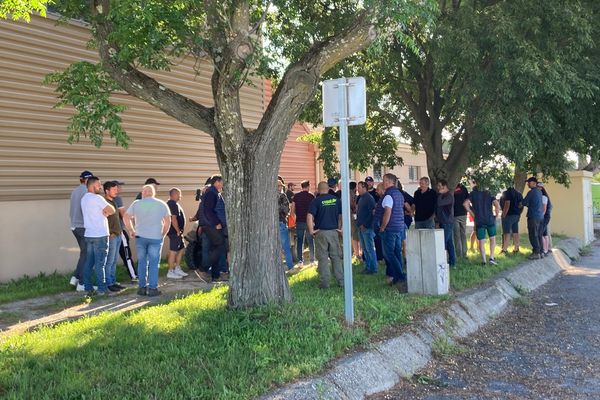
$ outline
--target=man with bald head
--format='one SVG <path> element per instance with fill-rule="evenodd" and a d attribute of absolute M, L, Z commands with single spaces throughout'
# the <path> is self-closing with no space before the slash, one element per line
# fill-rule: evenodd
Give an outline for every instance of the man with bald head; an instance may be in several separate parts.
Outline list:
<path fill-rule="evenodd" d="M 171 225 L 171 214 L 169 208 L 165 202 L 155 198 L 155 188 L 151 185 L 144 185 L 141 192 L 142 198 L 133 202 L 125 214 L 125 224 L 131 236 L 135 237 L 135 241 L 138 259 L 138 274 L 139 284 L 138 295 L 156 296 L 160 294 L 158 287 L 158 273 L 160 257 L 164 238 Z"/>

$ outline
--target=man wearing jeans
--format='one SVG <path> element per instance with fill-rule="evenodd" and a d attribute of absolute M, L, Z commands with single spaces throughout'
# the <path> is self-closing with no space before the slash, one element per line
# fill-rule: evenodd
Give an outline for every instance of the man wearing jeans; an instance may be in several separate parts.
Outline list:
<path fill-rule="evenodd" d="M 527 215 L 527 221 L 528 233 L 533 252 L 529 259 L 539 259 L 543 257 L 542 239 L 544 218 L 544 209 L 542 199 L 542 194 L 540 190 L 537 186 L 538 182 L 536 177 L 530 177 L 526 182 L 530 190 L 522 201 L 522 207 L 528 207 Z"/>
<path fill-rule="evenodd" d="M 83 275 L 83 280 L 85 291 L 91 296 L 96 294 L 101 295 L 107 295 L 107 291 L 106 272 L 105 268 L 108 254 L 109 236 L 109 228 L 107 217 L 115 213 L 116 209 L 108 203 L 103 197 L 99 195 L 102 187 L 99 178 L 92 176 L 87 179 L 86 185 L 88 191 L 81 200 L 81 208 L 84 222 L 86 247 L 86 258 Z M 92 274 L 95 270 L 98 292 L 94 291 L 92 283 Z"/>
<path fill-rule="evenodd" d="M 464 202 L 468 199 L 469 193 L 466 187 L 462 184 L 458 183 L 454 190 L 454 216 L 453 239 L 453 243 L 455 248 L 455 252 L 458 257 L 465 258 L 467 257 L 467 243 L 466 234 L 467 212 L 464 206 Z"/>
<path fill-rule="evenodd" d="M 284 192 L 285 184 L 280 179 L 278 182 L 278 214 L 280 237 L 281 246 L 285 257 L 287 267 L 288 271 L 294 268 L 290 244 L 289 233 L 287 225 L 288 216 L 290 211 L 289 201 L 285 191 Z"/>
<path fill-rule="evenodd" d="M 373 226 L 373 214 L 376 203 L 375 200 L 368 191 L 367 183 L 360 181 L 357 186 L 359 195 L 359 199 L 357 205 L 357 214 L 356 223 L 361 246 L 365 260 L 365 274 L 377 274 L 377 260 L 375 250 Z"/>
<path fill-rule="evenodd" d="M 72 192 L 70 198 L 70 216 L 71 230 L 77 241 L 80 251 L 76 268 L 70 281 L 71 285 L 76 287 L 78 291 L 84 291 L 83 280 L 83 270 L 85 263 L 85 259 L 87 250 L 84 235 L 85 232 L 83 216 L 81 208 L 81 200 L 87 192 L 87 188 L 86 184 L 88 179 L 94 175 L 91 172 L 86 170 L 80 174 L 80 183 Z"/>
<path fill-rule="evenodd" d="M 402 242 L 405 238 L 404 205 L 404 199 L 400 191 L 397 186 L 397 178 L 394 174 L 388 173 L 383 176 L 383 183 L 385 191 L 382 202 L 383 211 L 384 209 L 379 231 L 382 236 L 383 254 L 390 271 L 391 280 L 390 284 L 394 285 L 406 280 L 406 275 L 403 270 L 402 251 Z"/>
<path fill-rule="evenodd" d="M 135 241 L 138 259 L 138 274 L 139 284 L 138 295 L 156 296 L 160 294 L 158 287 L 158 273 L 160 257 L 164 238 L 170 227 L 170 210 L 165 202 L 155 198 L 156 193 L 153 185 L 145 185 L 142 189 L 142 198 L 133 202 L 125 213 L 125 224 L 131 236 L 135 237 Z"/>
<path fill-rule="evenodd" d="M 298 260 L 300 265 L 304 264 L 303 253 L 305 237 L 309 248 L 310 263 L 314 263 L 315 259 L 315 253 L 313 236 L 307 233 L 307 216 L 309 207 L 315 196 L 310 191 L 310 183 L 307 179 L 301 182 L 301 191 L 294 195 L 292 199 L 291 212 L 296 218 L 296 233 L 297 239 L 296 248 Z"/>
<path fill-rule="evenodd" d="M 439 179 L 437 184 L 438 194 L 436 209 L 436 215 L 438 222 L 444 233 L 445 248 L 448 254 L 448 262 L 450 267 L 454 267 L 456 262 L 455 250 L 453 240 L 454 214 L 454 196 L 449 190 L 447 181 L 443 179 Z"/>
<path fill-rule="evenodd" d="M 435 191 L 429 188 L 430 181 L 428 177 L 422 177 L 419 181 L 419 189 L 415 190 L 414 197 L 413 213 L 415 221 L 415 229 L 435 229 L 434 215 L 435 213 L 437 196 Z"/>
<path fill-rule="evenodd" d="M 122 232 L 121 223 L 118 211 L 107 217 L 109 228 L 109 241 L 108 252 L 105 270 L 106 272 L 106 283 L 109 291 L 117 292 L 126 288 L 117 283 L 116 278 L 116 266 L 119 253 L 119 249 L 121 244 Z M 119 210 L 115 200 L 118 194 L 118 185 L 113 181 L 109 181 L 104 183 L 103 187 L 105 196 L 104 197 L 108 204 L 109 204 L 117 210 Z"/>

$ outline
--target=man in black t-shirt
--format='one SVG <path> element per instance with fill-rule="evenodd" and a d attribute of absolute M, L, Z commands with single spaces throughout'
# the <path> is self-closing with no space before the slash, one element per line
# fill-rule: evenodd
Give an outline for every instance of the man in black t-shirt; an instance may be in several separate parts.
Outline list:
<path fill-rule="evenodd" d="M 339 233 L 341 233 L 341 216 L 342 208 L 340 199 L 333 195 L 328 193 L 329 187 L 327 182 L 320 182 L 318 186 L 319 196 L 311 202 L 307 216 L 307 225 L 309 234 L 313 235 L 315 240 L 316 254 L 318 262 L 318 271 L 320 278 L 320 288 L 328 288 L 330 284 L 331 273 L 329 266 L 329 259 L 331 259 L 334 276 L 339 285 L 343 287 L 342 251 L 340 246 Z"/>
<path fill-rule="evenodd" d="M 456 256 L 462 258 L 467 258 L 467 243 L 466 234 L 467 212 L 464 206 L 464 202 L 469 198 L 469 193 L 466 187 L 459 183 L 454 190 L 454 219 L 453 234 Z"/>
<path fill-rule="evenodd" d="M 413 211 L 415 222 L 415 229 L 435 229 L 434 215 L 437 201 L 437 194 L 434 190 L 429 188 L 430 181 L 428 177 L 422 177 L 419 181 L 419 189 L 416 190 L 414 194 L 414 200 Z"/>
<path fill-rule="evenodd" d="M 365 183 L 367 184 L 367 190 L 371 195 L 374 199 L 376 203 L 378 202 L 380 198 L 377 192 L 377 191 L 373 177 L 369 176 L 368 175 L 365 179 Z"/>
<path fill-rule="evenodd" d="M 502 224 L 503 236 L 502 253 L 508 253 L 508 246 L 511 235 L 513 240 L 513 253 L 518 253 L 519 251 L 520 240 L 519 233 L 519 221 L 522 210 L 519 206 L 523 199 L 523 196 L 512 186 L 503 192 L 500 201 L 500 206 L 502 210 Z"/>
<path fill-rule="evenodd" d="M 492 196 L 488 190 L 482 191 L 475 185 L 470 194 L 469 199 L 465 200 L 464 205 L 468 212 L 473 216 L 475 225 L 475 230 L 479 245 L 479 249 L 484 266 L 487 262 L 486 257 L 485 243 L 486 233 L 489 238 L 490 246 L 490 254 L 489 263 L 493 265 L 498 265 L 495 259 L 496 233 L 496 218 L 500 212 L 500 206 L 497 200 Z"/>
<path fill-rule="evenodd" d="M 183 240 L 183 234 L 185 223 L 185 215 L 179 203 L 181 196 L 181 190 L 177 188 L 171 188 L 169 192 L 169 199 L 167 202 L 171 216 L 171 225 L 167 235 L 169 239 L 168 268 L 167 278 L 172 279 L 181 279 L 188 275 L 180 267 L 185 248 Z"/>

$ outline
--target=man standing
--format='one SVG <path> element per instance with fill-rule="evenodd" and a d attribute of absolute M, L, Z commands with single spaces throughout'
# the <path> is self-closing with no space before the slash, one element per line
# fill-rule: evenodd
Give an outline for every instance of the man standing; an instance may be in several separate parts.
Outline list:
<path fill-rule="evenodd" d="M 415 222 L 415 229 L 434 229 L 435 227 L 434 218 L 437 196 L 434 190 L 429 188 L 430 181 L 428 177 L 422 177 L 419 181 L 419 189 L 416 190 L 414 194 L 414 200 L 413 211 Z"/>
<path fill-rule="evenodd" d="M 123 201 L 120 195 L 122 187 L 125 183 L 117 180 L 113 181 L 117 186 L 117 195 L 113 200 L 117 209 L 122 232 L 121 233 L 121 244 L 119 248 L 119 254 L 128 273 L 133 284 L 137 279 L 130 244 L 131 243 L 130 238 L 125 227 L 124 220 L 125 209 Z"/>
<path fill-rule="evenodd" d="M 327 180 L 328 190 L 328 194 L 334 195 L 335 196 L 339 198 L 341 198 L 341 196 L 338 196 L 338 193 L 341 193 L 337 190 L 338 186 L 338 179 L 332 177 Z"/>
<path fill-rule="evenodd" d="M 109 227 L 107 217 L 114 214 L 117 211 L 100 195 L 102 188 L 99 178 L 92 176 L 87 179 L 86 187 L 88 191 L 81 200 L 81 207 L 85 229 L 86 253 L 86 259 L 83 276 L 84 288 L 89 296 L 97 294 L 104 295 L 108 294 L 105 268 L 108 254 L 109 238 Z M 95 269 L 96 282 L 98 289 L 97 293 L 94 291 L 92 283 L 92 274 Z"/>
<path fill-rule="evenodd" d="M 485 244 L 486 232 L 489 237 L 490 245 L 490 256 L 489 263 L 493 265 L 498 265 L 494 257 L 495 253 L 496 239 L 496 219 L 500 211 L 500 206 L 497 200 L 490 195 L 489 191 L 482 191 L 476 186 L 474 186 L 469 196 L 469 199 L 465 200 L 464 206 L 474 219 L 477 239 L 479 244 L 479 250 L 482 257 L 482 263 L 486 265 L 486 255 Z"/>
<path fill-rule="evenodd" d="M 290 181 L 287 185 L 286 195 L 290 204 L 292 203 L 293 195 L 294 197 L 295 184 L 291 182 Z"/>
<path fill-rule="evenodd" d="M 288 198 L 284 190 L 285 185 L 282 181 L 278 181 L 278 211 L 279 227 L 281 247 L 284 254 L 288 271 L 294 268 L 292 255 L 290 246 L 289 233 L 287 225 L 288 217 L 290 209 Z"/>
<path fill-rule="evenodd" d="M 512 234 L 513 246 L 513 253 L 518 253 L 520 244 L 519 229 L 519 222 L 522 209 L 520 205 L 523 199 L 522 195 L 511 185 L 507 190 L 503 192 L 500 202 L 500 204 L 502 211 L 502 222 L 503 238 L 502 253 L 506 254 L 508 251 L 509 240 Z"/>
<path fill-rule="evenodd" d="M 125 224 L 131 236 L 135 236 L 136 247 L 138 258 L 138 272 L 139 284 L 138 295 L 156 296 L 162 294 L 158 289 L 158 275 L 160 256 L 164 238 L 170 227 L 170 212 L 167 204 L 163 201 L 155 198 L 156 193 L 153 185 L 145 185 L 142 189 L 142 199 L 134 201 L 127 210 L 125 216 Z"/>
<path fill-rule="evenodd" d="M 314 236 L 316 248 L 316 254 L 318 262 L 318 271 L 320 278 L 320 283 L 319 287 L 324 289 L 329 287 L 331 275 L 329 264 L 329 258 L 331 260 L 334 276 L 339 285 L 343 288 L 342 252 L 339 239 L 339 233 L 341 233 L 341 225 L 342 221 L 341 214 L 341 201 L 335 195 L 328 193 L 329 187 L 327 182 L 320 182 L 318 185 L 319 196 L 311 202 L 307 216 L 307 226 L 310 234 Z"/>
<path fill-rule="evenodd" d="M 438 222 L 444 233 L 444 237 L 445 247 L 448 254 L 448 262 L 451 268 L 455 266 L 456 260 L 453 238 L 454 216 L 454 195 L 449 191 L 447 180 L 441 179 L 437 182 L 438 196 L 436 210 L 436 215 Z"/>
<path fill-rule="evenodd" d="M 468 199 L 469 193 L 466 187 L 462 184 L 458 183 L 454 190 L 454 214 L 453 237 L 453 243 L 455 247 L 456 256 L 463 258 L 467 258 L 467 241 L 466 234 L 467 212 L 464 206 L 464 202 Z"/>
<path fill-rule="evenodd" d="M 119 214 L 118 211 L 113 214 L 108 216 L 107 218 L 109 229 L 109 238 L 108 251 L 105 269 L 106 283 L 108 290 L 116 292 L 126 288 L 117 283 L 116 278 L 116 267 L 121 241 L 122 228 Z M 104 191 L 104 197 L 107 203 L 117 210 L 119 209 L 115 201 L 118 194 L 118 189 L 117 184 L 113 181 L 109 181 L 104 183 L 103 187 Z"/>
<path fill-rule="evenodd" d="M 528 207 L 527 215 L 527 225 L 529 238 L 533 252 L 529 259 L 539 259 L 543 257 L 542 245 L 543 241 L 542 237 L 544 216 L 543 195 L 539 188 L 537 187 L 538 181 L 536 177 L 529 177 L 526 182 L 530 190 L 522 201 L 522 207 Z"/>
<path fill-rule="evenodd" d="M 384 210 L 380 226 L 379 231 L 382 236 L 383 254 L 390 271 L 391 283 L 393 285 L 406 280 L 406 276 L 403 270 L 402 251 L 402 242 L 405 238 L 404 205 L 404 199 L 401 193 L 397 187 L 397 177 L 390 173 L 383 175 L 383 183 L 385 191 L 382 202 L 382 205 Z"/>
<path fill-rule="evenodd" d="M 212 281 L 218 281 L 220 277 L 219 261 L 226 253 L 226 244 L 223 224 L 219 218 L 217 211 L 219 199 L 219 195 L 223 188 L 223 178 L 219 175 L 213 175 L 210 180 L 210 186 L 206 190 L 202 197 L 202 205 L 203 221 L 206 225 L 203 225 L 203 231 L 206 235 L 210 243 L 208 257 L 203 257 L 201 279 L 205 280 L 212 279 Z M 208 272 L 209 268 L 212 276 L 208 279 Z"/>
<path fill-rule="evenodd" d="M 172 279 L 180 279 L 188 275 L 188 274 L 183 271 L 180 266 L 185 248 L 183 240 L 183 235 L 185 224 L 185 214 L 179 203 L 181 196 L 181 190 L 177 188 L 171 188 L 169 192 L 169 199 L 167 202 L 170 212 L 171 224 L 167 234 L 169 239 L 168 269 L 167 278 Z"/>
<path fill-rule="evenodd" d="M 375 186 L 373 177 L 369 176 L 368 175 L 365 179 L 365 183 L 367 184 L 368 193 L 373 197 L 376 203 L 379 202 L 380 199 Z"/>
<path fill-rule="evenodd" d="M 161 184 L 154 178 L 149 178 L 145 181 L 144 185 L 152 185 L 155 190 L 155 194 L 158 190 L 158 186 Z M 142 199 L 142 192 L 138 193 L 135 199 L 138 200 Z"/>
<path fill-rule="evenodd" d="M 315 259 L 315 253 L 313 236 L 309 234 L 306 234 L 307 228 L 307 216 L 309 207 L 315 196 L 310 191 L 310 183 L 307 179 L 301 182 L 301 191 L 293 196 L 291 207 L 291 214 L 296 216 L 296 229 L 297 241 L 296 248 L 299 264 L 304 264 L 303 256 L 304 242 L 305 237 L 308 244 L 309 250 L 310 263 L 314 263 Z"/>
<path fill-rule="evenodd" d="M 70 216 L 71 230 L 77 241 L 80 251 L 78 261 L 72 277 L 71 276 L 70 284 L 76 287 L 78 291 L 83 291 L 83 270 L 85 263 L 85 259 L 87 251 L 86 246 L 86 242 L 84 236 L 85 232 L 83 215 L 81 208 L 81 200 L 88 190 L 86 185 L 89 178 L 93 176 L 92 172 L 85 170 L 80 175 L 80 183 L 72 192 L 70 198 Z"/>
<path fill-rule="evenodd" d="M 373 274 L 377 273 L 377 260 L 375 250 L 373 226 L 373 213 L 376 205 L 375 201 L 368 191 L 366 182 L 358 182 L 358 190 L 359 196 L 357 206 L 357 213 L 356 224 L 358 228 L 358 232 L 361 246 L 365 260 L 365 273 L 369 274 Z"/>

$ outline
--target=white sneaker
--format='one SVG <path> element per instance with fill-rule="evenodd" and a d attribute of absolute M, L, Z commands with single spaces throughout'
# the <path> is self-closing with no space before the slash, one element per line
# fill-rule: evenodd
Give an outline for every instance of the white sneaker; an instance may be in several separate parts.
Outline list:
<path fill-rule="evenodd" d="M 85 290 L 85 288 L 83 284 L 77 283 L 76 286 L 76 291 L 79 292 L 84 292 Z"/>
<path fill-rule="evenodd" d="M 76 287 L 78 285 L 79 281 L 75 276 L 72 276 L 70 280 L 70 285 Z"/>
<path fill-rule="evenodd" d="M 174 272 L 182 277 L 184 277 L 188 276 L 188 273 L 184 272 L 181 268 L 180 266 L 176 266 L 174 270 Z"/>
<path fill-rule="evenodd" d="M 174 270 L 169 270 L 167 274 L 167 278 L 170 279 L 181 279 L 184 278 L 180 275 Z"/>

